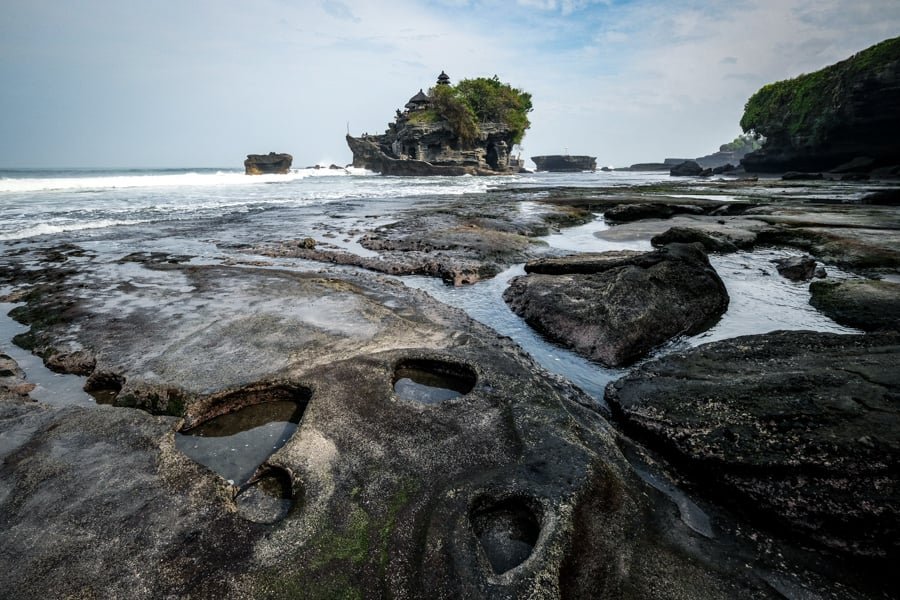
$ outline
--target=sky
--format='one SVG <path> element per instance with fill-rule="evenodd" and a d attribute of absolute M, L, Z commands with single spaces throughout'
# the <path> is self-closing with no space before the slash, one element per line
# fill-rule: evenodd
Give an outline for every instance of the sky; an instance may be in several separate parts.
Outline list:
<path fill-rule="evenodd" d="M 241 168 L 246 153 L 290 152 L 296 166 L 351 162 L 344 134 L 382 133 L 394 115 L 420 88 L 429 89 L 443 69 L 453 80 L 490 75 L 533 94 L 532 126 L 522 143 L 522 156 L 569 153 L 597 156 L 598 164 L 616 166 L 709 154 L 741 132 L 738 124 L 746 101 L 761 85 L 822 68 L 882 40 L 900 35 L 900 0 L 430 0 L 241 0 L 3 0 L 0 22 L 0 169 L 71 167 L 124 168 L 185 167 Z"/>

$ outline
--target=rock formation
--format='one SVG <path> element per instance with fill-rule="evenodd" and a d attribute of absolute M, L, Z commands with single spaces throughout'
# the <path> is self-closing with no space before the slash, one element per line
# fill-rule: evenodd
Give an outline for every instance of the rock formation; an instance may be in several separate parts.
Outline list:
<path fill-rule="evenodd" d="M 527 275 L 513 280 L 503 296 L 512 309 L 537 330 L 579 353 L 609 366 L 625 366 L 644 356 L 653 348 L 679 335 L 697 333 L 706 329 L 725 312 L 729 299 L 723 283 L 709 263 L 701 245 L 673 244 L 653 252 L 614 252 L 578 255 L 556 259 L 543 259 L 526 264 Z"/>
<path fill-rule="evenodd" d="M 748 100 L 741 123 L 743 130 L 764 136 L 766 140 L 762 149 L 745 156 L 741 163 L 748 172 L 781 172 L 790 171 L 813 172 L 832 170 L 853 161 L 857 168 L 866 170 L 900 164 L 900 85 L 900 37 L 881 42 L 847 59 L 816 72 L 764 86 Z"/>
<path fill-rule="evenodd" d="M 538 171 L 559 172 L 573 172 L 592 171 L 596 170 L 596 157 L 581 155 L 543 155 L 531 157 L 535 164 Z"/>
<path fill-rule="evenodd" d="M 456 88 L 449 84 L 449 79 L 443 72 L 428 95 L 421 90 L 408 101 L 404 111 L 397 110 L 395 118 L 383 135 L 345 136 L 353 156 L 353 167 L 368 169 L 386 175 L 491 175 L 519 172 L 520 162 L 511 156 L 511 151 L 529 125 L 525 114 L 531 110 L 530 96 L 494 79 L 463 80 Z M 471 97 L 494 93 L 502 95 L 502 99 L 492 104 L 504 105 L 504 109 L 483 110 L 479 115 L 479 104 L 472 106 Z"/>
<path fill-rule="evenodd" d="M 245 174 L 251 175 L 270 174 L 284 174 L 288 173 L 292 164 L 292 155 L 285 153 L 279 153 L 271 152 L 267 155 L 249 154 L 244 162 L 245 170 Z"/>
<path fill-rule="evenodd" d="M 715 342 L 645 364 L 607 388 L 606 397 L 613 411 L 630 431 L 653 445 L 691 476 L 698 488 L 723 499 L 769 527 L 787 526 L 794 534 L 848 555 L 880 560 L 893 565 L 900 556 L 898 482 L 900 470 L 900 415 L 897 400 L 900 383 L 896 367 L 900 352 L 900 337 L 896 334 L 842 335 L 810 332 L 782 331 Z M 869 564 L 877 572 L 879 563 Z"/>

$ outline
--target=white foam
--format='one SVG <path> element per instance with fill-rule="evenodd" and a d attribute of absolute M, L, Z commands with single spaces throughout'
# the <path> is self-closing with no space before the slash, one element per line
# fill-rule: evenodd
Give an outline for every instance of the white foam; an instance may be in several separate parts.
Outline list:
<path fill-rule="evenodd" d="M 241 186 L 271 183 L 287 183 L 313 177 L 331 177 L 373 175 L 370 171 L 350 167 L 346 169 L 315 168 L 311 169 L 294 169 L 286 174 L 249 175 L 237 171 L 219 171 L 212 173 L 200 173 L 196 172 L 130 175 L 88 175 L 80 177 L 17 178 L 0 178 L 0 193 L 7 192 L 16 193 L 54 191 L 83 191 L 134 188 L 145 188 Z"/>
<path fill-rule="evenodd" d="M 145 221 L 131 220 L 107 220 L 109 219 L 86 222 L 75 222 L 64 224 L 55 224 L 41 223 L 12 232 L 0 234 L 0 240 L 15 240 L 70 231 L 74 231 L 103 228 L 117 226 L 138 224 Z"/>

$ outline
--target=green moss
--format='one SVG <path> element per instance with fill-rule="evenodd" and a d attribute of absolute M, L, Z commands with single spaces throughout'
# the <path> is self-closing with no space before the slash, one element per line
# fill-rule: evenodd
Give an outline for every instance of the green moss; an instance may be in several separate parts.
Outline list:
<path fill-rule="evenodd" d="M 350 510 L 344 531 L 328 531 L 321 533 L 316 541 L 317 554 L 310 566 L 314 569 L 325 567 L 333 561 L 348 561 L 356 565 L 362 564 L 366 559 L 370 550 L 369 516 L 363 509 L 355 505 Z"/>
<path fill-rule="evenodd" d="M 389 552 L 390 538 L 391 534 L 396 528 L 398 516 L 403 507 L 409 503 L 411 497 L 419 487 L 417 481 L 413 480 L 406 480 L 401 483 L 399 491 L 393 496 L 387 510 L 387 514 L 382 525 L 379 530 L 379 572 L 382 578 L 385 578 L 389 557 Z"/>
<path fill-rule="evenodd" d="M 810 74 L 805 74 L 792 79 L 765 85 L 748 100 L 740 125 L 744 131 L 774 139 L 800 141 L 815 144 L 826 143 L 830 131 L 842 120 L 840 115 L 842 101 L 850 92 L 851 86 L 862 78 L 875 76 L 883 67 L 900 59 L 900 38 L 893 38 L 875 45 L 845 60 Z"/>

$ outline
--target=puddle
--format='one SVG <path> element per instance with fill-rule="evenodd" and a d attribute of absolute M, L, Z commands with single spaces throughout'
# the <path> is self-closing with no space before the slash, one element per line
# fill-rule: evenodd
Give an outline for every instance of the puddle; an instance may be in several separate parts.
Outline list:
<path fill-rule="evenodd" d="M 13 344 L 11 340 L 15 336 L 28 331 L 30 327 L 20 324 L 7 314 L 19 304 L 9 303 L 0 303 L 0 351 L 13 359 L 26 374 L 25 381 L 37 385 L 28 395 L 35 400 L 55 405 L 95 405 L 94 398 L 84 391 L 85 377 L 75 375 L 55 373 L 45 366 L 41 358 Z"/>
<path fill-rule="evenodd" d="M 396 368 L 394 376 L 394 391 L 400 398 L 425 404 L 435 404 L 465 395 L 471 391 L 477 381 L 477 377 L 471 369 L 462 365 L 438 361 L 424 360 L 410 360 L 402 363 Z"/>
<path fill-rule="evenodd" d="M 541 531 L 540 521 L 530 505 L 531 503 L 521 498 L 511 498 L 486 506 L 474 506 L 470 518 L 474 531 L 495 574 L 500 575 L 522 564 L 530 557 L 537 542 Z"/>
<path fill-rule="evenodd" d="M 257 469 L 273 453 L 284 445 L 296 431 L 306 406 L 306 401 L 277 400 L 251 405 L 233 412 L 216 417 L 186 431 L 176 433 L 175 439 L 177 448 L 195 461 L 209 468 L 236 485 L 241 486 L 250 481 Z"/>

